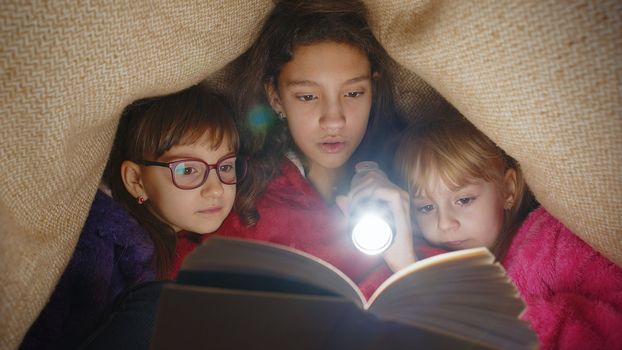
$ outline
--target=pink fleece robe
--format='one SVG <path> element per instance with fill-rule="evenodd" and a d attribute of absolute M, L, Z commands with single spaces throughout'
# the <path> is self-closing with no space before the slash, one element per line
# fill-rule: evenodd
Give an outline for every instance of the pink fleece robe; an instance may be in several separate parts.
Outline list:
<path fill-rule="evenodd" d="M 528 307 L 522 317 L 528 321 L 539 336 L 541 349 L 622 349 L 622 269 L 604 257 L 575 235 L 543 208 L 538 208 L 530 214 L 517 233 L 507 254 L 502 263 Z"/>

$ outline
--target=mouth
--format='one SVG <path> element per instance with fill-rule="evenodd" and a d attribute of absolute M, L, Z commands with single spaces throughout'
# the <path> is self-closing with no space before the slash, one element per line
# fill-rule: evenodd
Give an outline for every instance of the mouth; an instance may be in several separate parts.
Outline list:
<path fill-rule="evenodd" d="M 221 212 L 222 208 L 223 207 L 212 207 L 204 209 L 198 211 L 197 213 L 204 215 L 213 215 L 218 213 Z"/>
<path fill-rule="evenodd" d="M 468 240 L 454 240 L 452 241 L 448 241 L 443 243 L 445 246 L 453 248 L 458 248 L 464 245 L 464 243 Z"/>
<path fill-rule="evenodd" d="M 326 141 L 324 142 L 318 143 L 320 148 L 323 152 L 331 154 L 338 153 L 344 149 L 345 147 L 345 142 L 343 141 Z"/>

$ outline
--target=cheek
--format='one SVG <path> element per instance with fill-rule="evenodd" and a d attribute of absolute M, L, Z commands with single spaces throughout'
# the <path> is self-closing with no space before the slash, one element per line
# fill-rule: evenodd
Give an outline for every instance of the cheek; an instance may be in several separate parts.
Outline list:
<path fill-rule="evenodd" d="M 352 124 L 356 124 L 360 128 L 366 129 L 368 123 L 371 110 L 371 101 L 367 101 L 360 103 L 356 104 L 347 107 L 346 114 L 349 120 L 348 121 Z"/>
<path fill-rule="evenodd" d="M 289 132 L 291 136 L 297 144 L 305 139 L 305 131 L 309 132 L 308 126 L 304 125 L 303 124 L 296 121 L 290 121 L 292 120 L 288 121 L 288 126 Z"/>
<path fill-rule="evenodd" d="M 504 212 L 502 207 L 491 201 L 493 204 L 481 209 L 478 213 L 473 215 L 473 220 L 470 221 L 470 225 L 475 232 L 481 232 L 481 238 L 487 246 L 493 245 L 500 234 L 504 219 Z M 486 225 L 482 225 L 482 223 L 489 223 Z"/>
<path fill-rule="evenodd" d="M 154 176 L 150 178 L 145 178 L 144 182 L 144 188 L 149 200 L 152 211 L 156 211 L 158 215 L 165 209 L 170 206 L 170 202 L 175 200 L 175 196 L 172 194 L 174 185 L 171 182 L 171 186 L 170 186 L 159 178 Z"/>
<path fill-rule="evenodd" d="M 158 195 L 150 200 L 150 211 L 163 222 L 170 226 L 177 232 L 180 228 L 179 222 L 184 220 L 179 220 L 185 215 L 185 202 L 176 196 L 167 195 L 159 191 Z"/>
<path fill-rule="evenodd" d="M 234 185 L 230 186 L 224 187 L 223 194 L 223 206 L 229 209 L 230 211 L 233 206 L 236 196 L 236 187 L 237 186 Z"/>
<path fill-rule="evenodd" d="M 305 145 L 309 143 L 307 136 L 306 138 L 304 134 L 305 133 L 300 133 L 295 129 L 290 128 L 289 131 L 290 136 L 292 141 L 296 146 L 298 148 L 302 151 L 303 155 L 308 153 L 307 151 L 308 147 Z"/>
<path fill-rule="evenodd" d="M 435 231 L 435 223 L 432 217 L 428 215 L 429 216 L 418 215 L 415 220 L 419 230 L 419 233 L 424 236 L 427 240 L 431 241 L 435 241 L 436 232 Z"/>
<path fill-rule="evenodd" d="M 295 115 L 288 115 L 286 120 L 289 131 L 293 138 L 299 139 L 304 138 L 315 125 L 319 125 L 313 118 L 306 115 L 302 115 L 299 113 Z"/>
<path fill-rule="evenodd" d="M 352 123 L 350 124 L 355 124 L 355 129 L 357 134 L 361 136 L 359 137 L 362 138 L 366 132 L 369 121 L 369 115 L 361 115 Z"/>

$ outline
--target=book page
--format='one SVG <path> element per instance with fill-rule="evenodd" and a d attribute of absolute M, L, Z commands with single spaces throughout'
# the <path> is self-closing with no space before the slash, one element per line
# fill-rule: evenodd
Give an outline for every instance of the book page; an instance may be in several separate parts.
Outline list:
<path fill-rule="evenodd" d="M 299 250 L 268 242 L 229 238 L 214 236 L 198 247 L 185 259 L 180 272 L 178 280 L 182 283 L 231 288 L 231 284 L 224 286 L 219 283 L 228 283 L 237 278 L 236 282 L 243 290 L 249 286 L 257 290 L 291 292 L 315 294 L 336 295 L 346 298 L 362 308 L 364 301 L 364 297 L 356 285 L 342 272 L 325 261 Z"/>
<path fill-rule="evenodd" d="M 421 260 L 403 268 L 395 273 L 380 285 L 370 298 L 366 304 L 366 308 L 373 304 L 375 299 L 386 289 L 394 284 L 398 284 L 404 279 L 416 272 L 421 270 L 432 269 L 441 269 L 446 268 L 451 265 L 460 265 L 463 261 L 474 260 L 483 263 L 492 263 L 495 257 L 485 248 L 473 248 L 445 253 Z"/>
<path fill-rule="evenodd" d="M 381 285 L 365 306 L 371 312 L 382 319 L 398 322 L 482 344 L 505 349 L 520 349 L 529 348 L 538 343 L 536 336 L 519 317 L 525 306 L 507 277 L 502 266 L 494 262 L 494 256 L 485 248 L 475 248 L 442 254 L 434 257 L 419 261 L 399 271 Z"/>

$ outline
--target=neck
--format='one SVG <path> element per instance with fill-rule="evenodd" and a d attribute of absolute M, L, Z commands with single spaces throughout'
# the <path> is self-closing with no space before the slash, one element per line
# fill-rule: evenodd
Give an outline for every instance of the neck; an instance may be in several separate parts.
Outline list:
<path fill-rule="evenodd" d="M 337 190 L 337 186 L 342 176 L 345 174 L 344 167 L 335 169 L 321 168 L 316 166 L 309 169 L 307 177 L 309 180 L 320 194 L 326 203 L 333 203 L 335 199 Z"/>

